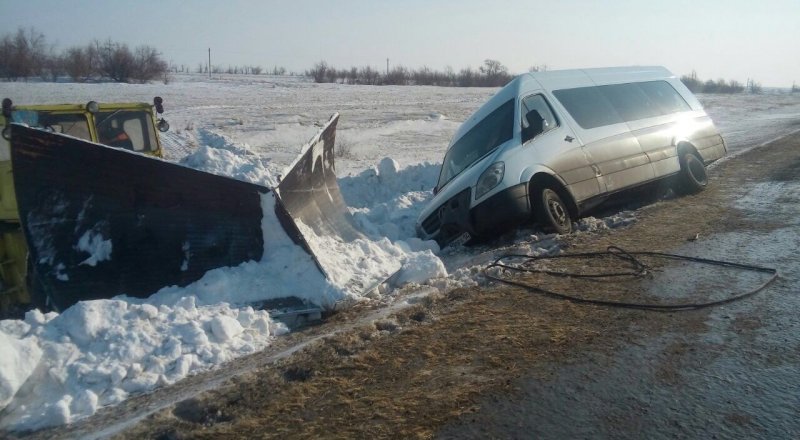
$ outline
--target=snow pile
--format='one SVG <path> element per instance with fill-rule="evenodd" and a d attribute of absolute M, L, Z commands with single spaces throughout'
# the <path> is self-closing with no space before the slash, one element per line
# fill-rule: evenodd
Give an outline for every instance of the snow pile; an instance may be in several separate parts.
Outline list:
<path fill-rule="evenodd" d="M 401 260 L 405 259 L 405 252 L 385 238 L 374 241 L 366 239 L 357 239 L 351 242 L 347 242 L 336 236 L 318 236 L 313 229 L 301 222 L 297 222 L 298 227 L 317 258 L 331 283 L 347 295 L 355 296 L 366 293 L 401 268 Z"/>
<path fill-rule="evenodd" d="M 4 407 L 9 404 L 16 393 L 39 362 L 42 352 L 34 337 L 15 337 L 0 330 L 0 365 L 0 407 Z M 14 325 L 18 327 L 25 324 L 20 321 L 1 321 L 0 329 L 6 325 Z M 21 332 L 11 328 L 9 333 L 26 333 L 25 329 Z"/>
<path fill-rule="evenodd" d="M 59 315 L 52 313 L 44 315 L 37 311 L 27 312 L 24 321 L 7 320 L 0 322 L 0 346 L 3 356 L 0 372 L 0 398 L 7 404 L 10 395 L 17 394 L 5 409 L 1 427 L 5 429 L 34 429 L 67 423 L 92 414 L 100 407 L 120 402 L 131 394 L 150 391 L 157 387 L 173 383 L 195 372 L 205 370 L 236 357 L 257 351 L 269 343 L 271 334 L 285 332 L 285 327 L 272 323 L 266 311 L 256 311 L 249 307 L 234 309 L 225 304 L 197 307 L 194 297 L 185 297 L 172 305 L 137 304 L 117 299 L 80 302 Z"/>
<path fill-rule="evenodd" d="M 603 218 L 588 217 L 582 218 L 575 222 L 574 231 L 591 232 L 595 232 L 600 230 L 613 229 L 630 225 L 636 221 L 635 213 L 632 211 L 623 211 Z"/>
<path fill-rule="evenodd" d="M 163 288 L 148 300 L 155 303 L 171 303 L 188 294 L 196 297 L 199 304 L 213 304 L 223 301 L 235 304 L 244 304 L 271 299 L 295 296 L 326 308 L 333 308 L 338 301 L 347 298 L 347 293 L 326 279 L 319 271 L 312 257 L 296 244 L 285 234 L 274 211 L 275 201 L 273 192 L 262 195 L 262 227 L 264 243 L 264 254 L 260 261 L 247 261 L 235 267 L 224 267 L 209 271 L 199 280 L 185 287 L 172 286 Z"/>
<path fill-rule="evenodd" d="M 411 250 L 420 250 L 436 244 L 422 244 L 416 237 L 415 222 L 420 212 L 433 196 L 432 189 L 438 177 L 439 165 L 427 163 L 408 166 L 403 169 L 393 158 L 382 158 L 377 167 L 365 170 L 357 176 L 340 178 L 339 183 L 343 198 L 350 209 L 358 226 L 366 233 L 373 236 L 386 237 L 393 241 L 402 240 L 409 244 Z"/>
<path fill-rule="evenodd" d="M 247 144 L 238 145 L 224 136 L 205 129 L 198 130 L 200 139 L 203 143 L 193 152 L 181 159 L 179 163 L 188 167 L 214 174 L 233 178 L 274 188 L 278 183 L 273 170 L 268 167 L 270 160 L 260 158 L 253 153 Z"/>

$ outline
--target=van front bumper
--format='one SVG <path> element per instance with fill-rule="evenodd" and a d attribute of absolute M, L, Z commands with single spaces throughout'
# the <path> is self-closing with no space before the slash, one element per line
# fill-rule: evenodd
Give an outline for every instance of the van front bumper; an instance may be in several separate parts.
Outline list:
<path fill-rule="evenodd" d="M 474 238 L 490 238 L 526 222 L 531 219 L 531 206 L 526 183 L 521 183 L 499 192 L 470 209 L 471 195 L 471 188 L 466 189 L 445 202 L 421 223 L 417 225 L 417 233 L 421 238 L 436 240 L 442 248 L 465 233 Z"/>

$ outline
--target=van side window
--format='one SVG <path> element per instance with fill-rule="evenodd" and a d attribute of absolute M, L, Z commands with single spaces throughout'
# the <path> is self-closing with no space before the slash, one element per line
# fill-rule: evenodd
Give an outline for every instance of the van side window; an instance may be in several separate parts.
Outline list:
<path fill-rule="evenodd" d="M 558 100 L 582 128 L 587 129 L 624 122 L 607 98 L 601 93 L 598 87 L 591 86 L 586 87 L 558 90 L 552 92 Z"/>
<path fill-rule="evenodd" d="M 628 84 L 620 84 L 600 86 L 599 89 L 617 111 L 624 121 L 633 121 L 662 115 L 661 109 L 640 89 L 636 83 L 630 83 Z"/>
<path fill-rule="evenodd" d="M 685 111 L 690 111 L 691 108 L 681 95 L 666 81 L 651 81 L 638 84 L 643 91 L 661 110 L 663 114 L 668 114 Z"/>
<path fill-rule="evenodd" d="M 586 87 L 571 89 L 558 90 L 553 93 L 579 125 L 585 129 L 589 129 L 622 122 L 628 122 L 663 115 L 692 110 L 680 94 L 667 81 L 650 81 L 645 82 Z"/>
<path fill-rule="evenodd" d="M 522 103 L 521 120 L 522 132 L 522 141 L 523 143 L 540 134 L 544 133 L 557 127 L 558 123 L 550 107 L 542 95 L 538 94 L 524 97 Z"/>

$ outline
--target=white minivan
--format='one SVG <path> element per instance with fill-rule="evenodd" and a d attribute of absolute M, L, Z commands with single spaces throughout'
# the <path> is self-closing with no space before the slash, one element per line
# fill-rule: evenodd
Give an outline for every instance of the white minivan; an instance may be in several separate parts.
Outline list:
<path fill-rule="evenodd" d="M 460 126 L 447 149 L 431 202 L 421 213 L 416 225 L 419 236 L 424 239 L 434 239 L 444 246 L 454 241 L 463 242 L 472 238 L 487 238 L 528 221 L 537 221 L 545 228 L 560 233 L 571 233 L 572 220 L 615 193 L 661 179 L 673 178 L 675 192 L 688 193 L 702 190 L 708 184 L 704 166 L 724 156 L 727 149 L 719 132 L 696 98 L 676 77 L 663 67 L 622 67 L 538 72 L 520 75 L 504 87 Z"/>

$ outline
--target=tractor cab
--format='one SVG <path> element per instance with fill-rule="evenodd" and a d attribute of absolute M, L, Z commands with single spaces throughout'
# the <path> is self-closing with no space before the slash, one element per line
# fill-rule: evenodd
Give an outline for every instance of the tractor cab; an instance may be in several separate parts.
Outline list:
<path fill-rule="evenodd" d="M 163 99 L 157 96 L 152 103 L 114 103 L 100 104 L 94 101 L 82 104 L 36 105 L 14 105 L 8 97 L 2 101 L 0 149 L 0 317 L 13 312 L 12 307 L 37 301 L 29 295 L 29 273 L 28 250 L 20 226 L 12 168 L 10 145 L 11 141 L 10 124 L 16 123 L 89 141 L 158 157 L 162 157 L 162 148 L 157 131 L 166 132 L 170 125 L 160 116 L 163 112 Z"/>
<path fill-rule="evenodd" d="M 85 104 L 35 105 L 16 106 L 8 99 L 3 100 L 3 117 L 0 121 L 3 137 L 0 141 L 0 161 L 9 160 L 9 123 L 17 123 L 59 133 L 110 146 L 162 157 L 162 149 L 156 131 L 168 131 L 169 125 L 160 115 L 163 111 L 163 99 L 156 97 L 153 104 L 141 103 L 124 103 L 102 104 L 92 101 Z"/>

